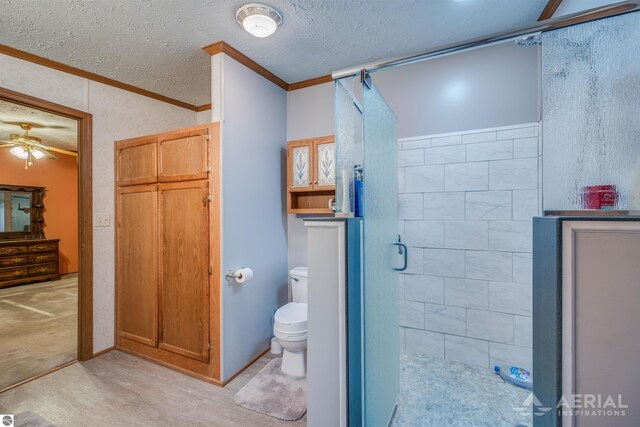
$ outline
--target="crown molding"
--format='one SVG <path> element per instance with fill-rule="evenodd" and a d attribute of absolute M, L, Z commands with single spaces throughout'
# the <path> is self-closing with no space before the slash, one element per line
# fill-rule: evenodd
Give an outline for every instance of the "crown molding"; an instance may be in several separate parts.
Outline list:
<path fill-rule="evenodd" d="M 198 106 L 196 106 L 196 111 L 199 112 L 210 110 L 212 109 L 212 105 L 210 102 L 209 104 L 205 104 Z"/>
<path fill-rule="evenodd" d="M 333 81 L 331 74 L 293 83 L 288 83 L 277 76 L 244 54 L 223 41 L 219 41 L 201 48 L 212 56 L 217 54 L 224 53 L 283 89 L 287 91 L 291 91 L 308 87 L 332 81 Z"/>
<path fill-rule="evenodd" d="M 212 56 L 220 53 L 224 53 L 268 80 L 285 90 L 288 90 L 288 83 L 283 80 L 250 58 L 223 41 L 219 41 L 202 48 Z"/>
<path fill-rule="evenodd" d="M 292 91 L 313 86 L 325 83 L 332 82 L 334 78 L 330 75 L 321 76 L 293 83 L 288 84 L 288 91 Z"/>
<path fill-rule="evenodd" d="M 552 17 L 560 5 L 562 1 L 563 0 L 549 0 L 538 19 L 538 21 L 541 21 L 549 19 Z"/>
<path fill-rule="evenodd" d="M 55 61 L 13 48 L 5 45 L 0 44 L 0 53 L 9 56 L 50 68 L 100 83 L 131 92 L 193 111 L 197 111 L 196 106 L 188 103 L 153 92 L 125 83 L 77 68 Z"/>

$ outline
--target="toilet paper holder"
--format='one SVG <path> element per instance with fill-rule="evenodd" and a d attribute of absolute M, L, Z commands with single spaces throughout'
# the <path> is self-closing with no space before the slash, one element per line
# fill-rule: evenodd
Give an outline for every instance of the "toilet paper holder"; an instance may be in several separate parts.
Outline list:
<path fill-rule="evenodd" d="M 241 267 L 241 268 L 235 271 L 229 270 L 227 272 L 225 276 L 225 277 L 228 282 L 232 280 L 233 279 L 238 280 L 242 280 L 243 276 L 242 270 L 246 268 L 245 267 Z"/>

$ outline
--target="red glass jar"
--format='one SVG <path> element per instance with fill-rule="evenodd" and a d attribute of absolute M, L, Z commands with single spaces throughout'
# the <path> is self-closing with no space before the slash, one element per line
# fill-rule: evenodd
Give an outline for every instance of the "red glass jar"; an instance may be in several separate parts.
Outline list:
<path fill-rule="evenodd" d="M 596 185 L 592 186 L 586 186 L 582 188 L 582 206 L 584 209 L 611 210 L 615 209 L 618 197 L 617 189 L 615 185 Z"/>

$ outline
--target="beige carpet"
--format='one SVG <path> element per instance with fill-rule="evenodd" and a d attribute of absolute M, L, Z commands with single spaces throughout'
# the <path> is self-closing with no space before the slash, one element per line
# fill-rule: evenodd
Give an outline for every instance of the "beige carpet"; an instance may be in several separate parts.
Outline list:
<path fill-rule="evenodd" d="M 278 358 L 271 361 L 236 394 L 234 399 L 235 403 L 242 407 L 280 419 L 287 421 L 293 421 L 302 418 L 306 412 L 306 377 L 295 377 L 284 374 L 280 369 L 282 359 Z"/>
<path fill-rule="evenodd" d="M 44 282 L 0 289 L 0 345 L 2 357 L 0 361 L 0 389 L 4 388 L 67 363 L 76 359 L 77 343 L 77 275 L 69 275 L 58 281 Z"/>

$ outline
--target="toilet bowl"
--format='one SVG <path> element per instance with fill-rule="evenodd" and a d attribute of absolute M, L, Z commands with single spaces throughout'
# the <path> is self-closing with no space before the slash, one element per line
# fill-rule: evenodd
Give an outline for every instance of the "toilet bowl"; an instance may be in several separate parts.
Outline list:
<path fill-rule="evenodd" d="M 307 327 L 307 267 L 296 267 L 290 271 L 293 303 L 291 302 L 278 309 L 275 314 L 274 325 L 274 334 L 278 342 L 283 349 L 283 358 L 281 368 L 283 373 L 294 376 L 306 376 Z"/>
<path fill-rule="evenodd" d="M 275 315 L 274 330 L 274 334 L 278 342 L 283 347 L 283 357 L 281 369 L 285 374 L 296 376 L 302 376 L 306 375 L 307 324 L 307 304 L 292 302 L 280 308 Z"/>

